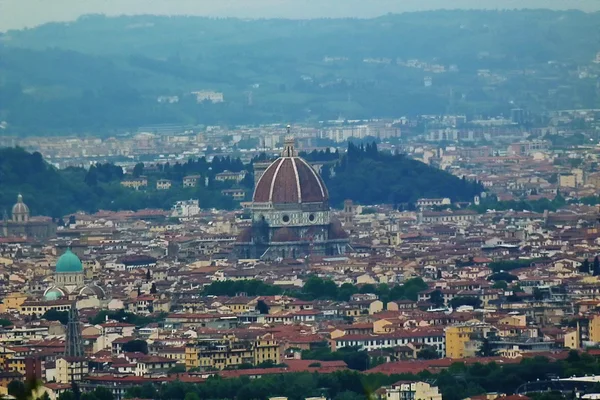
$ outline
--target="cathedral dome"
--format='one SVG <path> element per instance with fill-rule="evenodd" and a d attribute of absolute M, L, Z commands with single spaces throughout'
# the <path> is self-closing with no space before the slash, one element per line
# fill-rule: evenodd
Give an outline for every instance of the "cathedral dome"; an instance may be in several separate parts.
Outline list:
<path fill-rule="evenodd" d="M 58 259 L 56 266 L 56 273 L 74 273 L 83 272 L 83 266 L 79 258 L 69 249 Z"/>
<path fill-rule="evenodd" d="M 23 202 L 23 198 L 21 194 L 18 195 L 17 203 L 13 206 L 12 210 L 12 214 L 13 216 L 20 215 L 29 215 L 29 209 L 27 205 Z"/>
<path fill-rule="evenodd" d="M 274 161 L 264 172 L 257 183 L 252 202 L 263 203 L 288 204 L 291 203 L 322 203 L 328 201 L 328 194 L 327 189 L 323 181 L 317 172 L 303 159 L 296 154 L 293 143 L 293 139 L 286 139 L 286 145 L 281 157 Z"/>

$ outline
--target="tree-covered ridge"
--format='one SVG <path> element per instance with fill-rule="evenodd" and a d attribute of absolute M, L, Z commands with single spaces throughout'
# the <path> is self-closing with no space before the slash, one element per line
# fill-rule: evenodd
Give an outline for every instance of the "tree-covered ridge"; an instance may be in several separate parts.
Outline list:
<path fill-rule="evenodd" d="M 57 169 L 44 161 L 40 153 L 29 153 L 20 148 L 1 148 L 0 154 L 0 210 L 6 210 L 9 214 L 18 194 L 22 194 L 33 215 L 45 215 L 59 218 L 67 214 L 79 211 L 92 212 L 100 210 L 137 210 L 147 208 L 170 209 L 175 201 L 193 198 L 200 200 L 202 207 L 227 209 L 235 207 L 232 199 L 221 194 L 221 190 L 229 185 L 214 180 L 214 175 L 227 169 L 239 171 L 241 167 L 246 167 L 237 159 L 215 157 L 210 163 L 204 158 L 183 163 L 167 164 L 146 171 L 143 164 L 136 166 L 137 172 L 148 175 L 148 189 L 137 191 L 122 186 L 121 181 L 124 177 L 122 168 L 109 163 L 97 164 L 89 169 L 71 167 L 64 169 Z M 204 181 L 195 188 L 182 188 L 181 181 L 184 175 L 197 174 L 208 179 L 208 186 L 204 186 Z M 155 189 L 156 179 L 173 179 L 173 189 L 160 191 Z M 245 180 L 242 184 L 252 185 L 251 181 Z"/>
<path fill-rule="evenodd" d="M 336 205 L 342 204 L 345 199 L 351 199 L 362 204 L 388 204 L 399 205 L 404 203 L 413 204 L 420 198 L 433 198 L 448 197 L 455 201 L 472 201 L 473 197 L 480 194 L 484 189 L 479 183 L 465 180 L 454 176 L 449 173 L 432 167 L 401 154 L 392 154 L 378 151 L 375 143 L 358 146 L 350 143 L 347 151 L 335 165 L 333 177 L 327 168 L 322 169 L 322 176 L 328 187 L 332 203 Z"/>
<path fill-rule="evenodd" d="M 589 65 L 598 49 L 594 33 L 600 24 L 600 13 L 536 11 L 463 11 L 408 13 L 371 19 L 263 20 L 216 19 L 196 17 L 127 16 L 112 18 L 90 15 L 70 24 L 55 23 L 21 31 L 12 31 L 0 36 L 0 120 L 9 121 L 9 132 L 14 134 L 105 133 L 162 123 L 197 124 L 251 124 L 267 122 L 316 121 L 344 116 L 349 119 L 420 114 L 440 114 L 445 112 L 506 114 L 514 104 L 536 110 L 551 108 L 596 108 L 600 100 L 593 84 L 570 73 L 580 64 Z M 447 72 L 434 75 L 434 86 L 425 89 L 422 79 L 432 71 L 403 64 L 409 60 L 445 66 Z M 213 90 L 225 93 L 225 103 L 197 103 L 191 91 Z M 498 83 L 477 77 L 478 69 L 500 74 Z M 157 98 L 164 95 L 179 96 L 178 103 L 158 103 Z M 523 72 L 536 71 L 535 77 Z M 556 93 L 548 97 L 548 89 Z"/>
<path fill-rule="evenodd" d="M 121 167 L 108 163 L 94 165 L 88 169 L 71 167 L 59 170 L 45 162 L 40 153 L 29 153 L 20 148 L 0 148 L 0 210 L 10 210 L 18 194 L 22 194 L 33 215 L 45 215 L 58 218 L 77 211 L 94 212 L 98 210 L 137 210 L 147 208 L 170 209 L 175 201 L 193 198 L 199 199 L 202 207 L 228 209 L 235 207 L 233 200 L 221 194 L 221 190 L 231 187 L 232 183 L 219 182 L 215 178 L 216 174 L 226 171 L 247 171 L 246 177 L 239 184 L 251 197 L 253 189 L 252 163 L 245 165 L 237 158 L 215 156 L 210 162 L 204 157 L 189 160 L 183 163 L 148 164 L 138 163 L 133 170 L 133 176 L 145 175 L 148 180 L 148 188 L 137 191 L 121 186 L 124 175 Z M 334 177 L 327 166 L 323 168 L 323 178 L 328 187 L 333 205 L 340 206 L 346 198 L 362 204 L 398 204 L 412 202 L 421 197 L 449 197 L 455 200 L 469 200 L 484 189 L 479 184 L 459 179 L 450 174 L 401 155 L 395 155 L 379 152 L 374 142 L 363 147 L 350 143 L 347 152 L 340 157 L 340 153 L 327 151 L 309 153 L 306 158 L 334 162 Z M 201 176 L 201 183 L 195 188 L 182 188 L 182 179 L 188 175 Z M 156 182 L 160 179 L 170 179 L 173 185 L 170 190 L 156 190 Z"/>

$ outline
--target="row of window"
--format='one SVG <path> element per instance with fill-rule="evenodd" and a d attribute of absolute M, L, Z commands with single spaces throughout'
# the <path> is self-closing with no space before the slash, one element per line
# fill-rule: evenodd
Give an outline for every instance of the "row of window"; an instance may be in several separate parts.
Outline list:
<path fill-rule="evenodd" d="M 351 346 L 374 346 L 391 345 L 395 345 L 413 343 L 435 343 L 444 342 L 444 337 L 428 337 L 422 338 L 408 339 L 405 338 L 401 339 L 381 339 L 377 340 L 355 341 L 339 341 L 337 344 L 338 347 Z"/>

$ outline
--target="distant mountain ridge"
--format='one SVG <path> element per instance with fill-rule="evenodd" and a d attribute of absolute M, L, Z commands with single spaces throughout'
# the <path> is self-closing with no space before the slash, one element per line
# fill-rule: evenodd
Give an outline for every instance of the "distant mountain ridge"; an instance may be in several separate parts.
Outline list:
<path fill-rule="evenodd" d="M 88 16 L 71 23 L 54 23 L 23 31 L 11 31 L 0 36 L 0 119 L 9 122 L 8 134 L 112 133 L 152 124 L 165 123 L 223 125 L 318 121 L 343 116 L 349 119 L 449 113 L 506 115 L 515 104 L 538 112 L 553 108 L 600 107 L 600 98 L 591 81 L 578 78 L 577 71 L 580 66 L 594 70 L 600 32 L 600 14 L 575 11 L 524 10 L 520 11 L 440 11 L 394 14 L 371 19 L 260 20 L 222 19 L 195 17 L 129 16 L 118 17 Z M 197 103 L 191 92 L 205 90 L 223 93 L 224 104 Z M 158 103 L 159 96 L 177 96 L 177 103 Z M 433 78 L 431 88 L 424 85 L 425 77 Z"/>

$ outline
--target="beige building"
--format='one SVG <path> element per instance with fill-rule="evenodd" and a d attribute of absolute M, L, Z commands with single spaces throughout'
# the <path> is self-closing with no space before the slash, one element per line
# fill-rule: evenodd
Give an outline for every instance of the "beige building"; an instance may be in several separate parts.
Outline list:
<path fill-rule="evenodd" d="M 577 179 L 576 175 L 572 174 L 563 174 L 559 175 L 559 187 L 573 188 L 577 187 Z"/>
<path fill-rule="evenodd" d="M 197 186 L 199 181 L 202 177 L 198 175 L 191 175 L 189 176 L 185 176 L 183 179 L 183 186 L 184 188 L 195 187 Z"/>
<path fill-rule="evenodd" d="M 228 170 L 224 171 L 215 175 L 215 180 L 222 182 L 233 182 L 238 183 L 244 179 L 246 175 L 246 171 L 244 170 L 237 172 L 226 171 Z"/>
<path fill-rule="evenodd" d="M 158 179 L 156 183 L 156 189 L 159 190 L 168 190 L 171 188 L 172 184 L 170 180 L 164 179 Z"/>
<path fill-rule="evenodd" d="M 231 197 L 235 200 L 237 201 L 241 201 L 245 199 L 246 193 L 244 189 L 226 189 L 221 191 L 222 195 Z"/>
<path fill-rule="evenodd" d="M 442 400 L 442 396 L 437 386 L 433 386 L 425 382 L 419 381 L 399 381 L 388 387 L 383 387 L 377 391 L 381 400 Z"/>
<path fill-rule="evenodd" d="M 578 330 L 574 330 L 567 333 L 566 332 L 563 339 L 564 341 L 564 347 L 572 349 L 579 349 L 581 346 Z"/>
<path fill-rule="evenodd" d="M 69 383 L 73 381 L 77 382 L 82 380 L 83 377 L 89 373 L 88 362 L 86 358 L 82 357 L 61 357 L 56 360 L 56 379 L 58 383 Z"/>
<path fill-rule="evenodd" d="M 148 181 L 146 177 L 142 176 L 141 176 L 137 178 L 128 178 L 121 181 L 121 185 L 125 187 L 132 188 L 136 190 L 139 190 L 140 188 L 147 187 L 148 185 Z"/>

